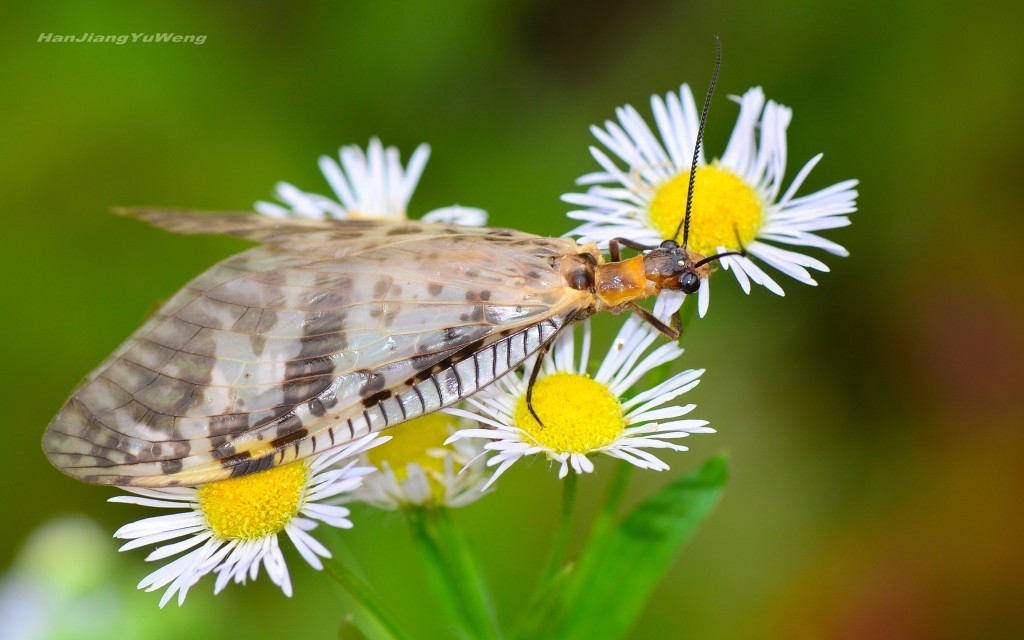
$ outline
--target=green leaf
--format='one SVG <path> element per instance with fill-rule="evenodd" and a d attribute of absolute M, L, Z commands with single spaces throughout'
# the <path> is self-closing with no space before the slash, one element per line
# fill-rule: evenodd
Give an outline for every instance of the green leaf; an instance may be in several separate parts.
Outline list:
<path fill-rule="evenodd" d="M 724 455 L 710 458 L 700 469 L 669 484 L 642 503 L 620 524 L 597 531 L 585 549 L 565 591 L 560 619 L 552 622 L 558 638 L 621 638 L 632 626 L 646 605 L 649 595 L 668 569 L 681 548 L 693 535 L 717 504 L 728 476 L 728 466 Z"/>

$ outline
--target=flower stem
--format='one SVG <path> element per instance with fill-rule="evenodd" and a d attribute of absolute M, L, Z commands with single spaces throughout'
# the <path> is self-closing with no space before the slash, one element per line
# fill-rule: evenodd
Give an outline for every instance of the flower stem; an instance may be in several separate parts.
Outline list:
<path fill-rule="evenodd" d="M 532 638 L 537 636 L 545 618 L 558 604 L 556 588 L 563 584 L 571 572 L 573 567 L 565 562 L 565 556 L 571 531 L 571 526 L 578 490 L 578 475 L 570 472 L 563 484 L 563 498 L 559 521 L 546 566 L 529 601 L 523 611 L 514 631 L 513 638 Z"/>
<path fill-rule="evenodd" d="M 570 471 L 564 482 L 562 507 L 558 525 L 547 564 L 540 581 L 539 590 L 543 590 L 545 586 L 563 565 L 571 531 L 571 526 L 578 490 L 578 475 Z"/>
<path fill-rule="evenodd" d="M 619 461 L 609 486 L 607 495 L 601 511 L 595 520 L 590 536 L 590 543 L 599 540 L 610 527 L 613 522 L 624 497 L 634 466 L 623 461 Z"/>
<path fill-rule="evenodd" d="M 326 573 L 342 586 L 352 597 L 365 615 L 374 626 L 377 633 L 372 634 L 363 629 L 364 635 L 381 637 L 390 640 L 403 640 L 409 637 L 402 631 L 370 586 L 364 582 L 361 578 L 342 564 L 330 557 L 323 559 Z"/>
<path fill-rule="evenodd" d="M 515 628 L 514 639 L 530 639 L 541 636 L 544 628 L 565 614 L 566 585 L 577 568 L 564 563 L 563 559 L 576 492 L 575 486 L 566 485 L 560 526 L 544 576 L 537 587 Z M 587 541 L 586 554 L 603 548 L 608 544 L 608 533 L 611 529 L 626 491 L 634 466 L 620 460 L 615 469 L 604 504 L 593 525 Z"/>
<path fill-rule="evenodd" d="M 460 529 L 453 522 L 447 509 L 407 509 L 409 521 L 425 562 L 430 577 L 450 617 L 459 623 L 462 637 L 490 639 L 502 637 L 495 615 L 493 604 L 474 556 Z"/>

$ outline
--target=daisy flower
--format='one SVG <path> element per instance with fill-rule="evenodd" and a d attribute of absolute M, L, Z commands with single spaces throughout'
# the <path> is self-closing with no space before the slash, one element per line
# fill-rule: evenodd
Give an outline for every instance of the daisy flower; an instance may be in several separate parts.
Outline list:
<path fill-rule="evenodd" d="M 357 466 L 355 459 L 338 468 L 338 463 L 385 442 L 389 437 L 370 434 L 343 447 L 320 455 L 263 471 L 197 487 L 173 487 L 157 489 L 126 488 L 136 496 L 116 496 L 109 501 L 182 511 L 178 513 L 147 518 L 124 526 L 115 533 L 115 537 L 129 540 L 119 551 L 177 540 L 173 543 L 157 547 L 145 560 L 158 561 L 188 551 L 144 578 L 137 587 L 150 591 L 167 587 L 160 601 L 161 608 L 176 594 L 181 606 L 190 587 L 209 572 L 217 575 L 213 592 L 218 593 L 230 582 L 242 583 L 256 579 L 262 564 L 270 579 L 289 597 L 293 594 L 289 575 L 279 543 L 279 534 L 285 533 L 302 557 L 317 570 L 322 569 L 320 557 L 329 558 L 331 553 L 309 533 L 321 522 L 340 528 L 352 528 L 348 508 L 328 503 L 340 495 L 357 489 L 373 468 Z"/>
<path fill-rule="evenodd" d="M 264 215 L 281 218 L 388 219 L 407 219 L 406 209 L 430 155 L 430 147 L 426 144 L 419 145 L 403 169 L 398 148 L 384 147 L 379 139 L 372 138 L 366 151 L 357 145 L 343 146 L 339 152 L 340 163 L 330 156 L 321 156 L 319 160 L 320 169 L 334 193 L 334 198 L 301 190 L 290 183 L 282 182 L 276 186 L 276 196 L 282 203 L 260 201 L 255 203 L 255 210 Z M 469 207 L 451 206 L 431 211 L 422 217 L 424 222 L 442 222 L 470 226 L 483 226 L 488 216 L 484 210 Z"/>
<path fill-rule="evenodd" d="M 815 232 L 849 225 L 848 215 L 856 210 L 856 180 L 847 180 L 807 195 L 795 195 L 822 155 L 817 155 L 807 162 L 783 192 L 787 154 L 786 133 L 792 114 L 790 108 L 767 100 L 761 88 L 752 88 L 736 100 L 741 104 L 738 119 L 724 154 L 708 164 L 702 154 L 698 161 L 687 248 L 705 256 L 745 249 L 748 255 L 722 257 L 720 266 L 733 272 L 743 290 L 749 294 L 752 281 L 781 296 L 784 290 L 751 258 L 756 259 L 805 284 L 816 284 L 808 269 L 827 272 L 829 267 L 817 259 L 775 245 L 819 248 L 838 256 L 849 255 L 843 247 L 819 236 Z M 569 233 L 584 242 L 596 242 L 605 248 L 611 238 L 622 237 L 654 246 L 667 239 L 684 240 L 677 232 L 685 210 L 691 162 L 698 125 L 698 110 L 689 87 L 683 84 L 679 92 L 651 98 L 658 136 L 629 104 L 616 110 L 617 122 L 606 121 L 604 128 L 590 127 L 593 134 L 619 161 L 594 146 L 590 151 L 602 170 L 579 178 L 578 184 L 591 185 L 586 193 L 565 193 L 563 201 L 584 208 L 570 212 L 568 217 L 585 222 Z M 700 316 L 706 313 L 709 302 L 708 279 L 702 279 L 698 297 Z"/>
<path fill-rule="evenodd" d="M 483 444 L 476 440 L 460 440 L 448 445 L 444 442 L 457 430 L 456 426 L 460 421 L 447 413 L 436 412 L 390 428 L 387 432 L 394 437 L 390 442 L 363 454 L 362 461 L 378 469 L 379 473 L 370 475 L 352 497 L 376 507 L 390 510 L 408 507 L 462 507 L 481 498 L 486 470 L 482 456 Z"/>
<path fill-rule="evenodd" d="M 552 346 L 552 358 L 545 358 L 533 390 L 532 405 L 544 426 L 539 425 L 527 407 L 526 396 L 531 366 L 521 374 L 509 374 L 468 400 L 475 412 L 449 408 L 447 412 L 480 422 L 482 427 L 458 430 L 448 442 L 477 438 L 485 442 L 484 449 L 495 454 L 487 460 L 488 467 L 497 467 L 487 486 L 517 461 L 527 456 L 542 455 L 559 464 L 559 478 L 564 478 L 571 470 L 579 475 L 595 470 L 590 457 L 597 453 L 619 458 L 644 469 L 667 470 L 670 466 L 647 450 L 656 449 L 687 450 L 674 442 L 693 433 L 713 433 L 704 420 L 680 419 L 694 408 L 692 404 L 681 406 L 669 403 L 697 385 L 704 370 L 687 370 L 631 397 L 626 395 L 645 375 L 661 365 L 675 361 L 684 351 L 676 343 L 664 344 L 647 353 L 660 334 L 633 316 L 628 318 L 592 378 L 586 371 L 590 356 L 591 330 L 589 322 L 584 324 L 579 360 L 573 331 L 565 331 Z"/>

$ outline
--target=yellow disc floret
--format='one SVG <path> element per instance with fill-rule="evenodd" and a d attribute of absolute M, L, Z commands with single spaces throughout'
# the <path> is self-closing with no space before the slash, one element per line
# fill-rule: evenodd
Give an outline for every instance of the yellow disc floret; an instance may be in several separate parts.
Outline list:
<path fill-rule="evenodd" d="M 517 403 L 514 416 L 516 426 L 525 431 L 539 444 L 561 453 L 586 453 L 611 443 L 623 432 L 625 424 L 619 399 L 609 388 L 585 375 L 566 372 L 559 372 L 540 378 L 533 387 L 532 406 L 544 425 L 539 425 L 530 412 L 524 395 Z"/>
<path fill-rule="evenodd" d="M 688 243 L 688 248 L 704 256 L 713 255 L 720 246 L 734 251 L 753 241 L 763 221 L 763 203 L 756 191 L 735 174 L 717 164 L 698 167 L 696 174 Z M 689 171 L 673 178 L 659 187 L 651 203 L 650 212 L 651 222 L 664 238 L 682 242 L 682 230 L 678 237 L 672 238 L 685 213 L 689 179 Z"/>
<path fill-rule="evenodd" d="M 309 471 L 304 461 L 297 461 L 289 464 L 236 478 L 212 483 L 200 487 L 197 492 L 200 506 L 212 530 L 217 537 L 224 540 L 249 540 L 256 539 L 281 532 L 297 513 L 301 505 Z"/>
<path fill-rule="evenodd" d="M 392 470 L 398 483 L 408 479 L 408 463 L 418 464 L 426 473 L 434 498 L 441 499 L 444 495 L 444 488 L 436 478 L 443 473 L 446 450 L 444 443 L 451 433 L 451 419 L 448 414 L 437 412 L 404 423 L 389 429 L 387 433 L 393 436 L 391 440 L 370 450 L 367 454 L 370 463 L 379 468 L 386 461 Z"/>

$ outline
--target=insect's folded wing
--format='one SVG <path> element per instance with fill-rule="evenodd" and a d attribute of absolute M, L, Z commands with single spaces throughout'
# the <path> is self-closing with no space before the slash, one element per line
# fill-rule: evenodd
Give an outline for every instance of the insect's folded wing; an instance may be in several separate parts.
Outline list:
<path fill-rule="evenodd" d="M 284 238 L 326 230 L 334 230 L 338 239 L 350 237 L 356 239 L 364 230 L 395 224 L 387 221 L 369 221 L 289 218 L 281 219 L 245 212 L 207 212 L 170 209 L 144 208 L 120 208 L 113 210 L 119 215 L 138 219 L 165 230 L 182 234 L 217 234 L 230 235 L 258 242 L 267 242 L 279 237 Z"/>
<path fill-rule="evenodd" d="M 303 457 L 394 422 L 441 406 L 422 401 L 423 407 L 394 406 L 396 394 L 410 390 L 412 381 L 437 383 L 430 372 L 472 356 L 477 370 L 482 362 L 498 372 L 499 362 L 481 351 L 498 340 L 549 320 L 544 329 L 524 337 L 521 351 L 540 343 L 579 309 L 579 292 L 564 288 L 546 255 L 552 248 L 523 250 L 506 244 L 455 247 L 452 239 L 397 243 L 342 260 L 309 258 L 272 247 L 252 249 L 211 268 L 183 289 L 82 383 L 49 426 L 43 446 L 52 462 L 68 474 L 96 483 L 142 485 L 196 484 Z M 514 366 L 511 345 L 503 369 Z M 439 387 L 438 399 L 451 403 Z"/>
<path fill-rule="evenodd" d="M 120 215 L 138 219 L 168 231 L 184 234 L 213 234 L 228 235 L 309 255 L 338 258 L 354 252 L 372 251 L 381 248 L 388 250 L 397 243 L 419 242 L 424 238 L 440 236 L 454 236 L 474 241 L 489 238 L 501 242 L 520 240 L 531 242 L 549 243 L 554 247 L 572 246 L 563 239 L 548 239 L 513 230 L 478 227 L 469 227 L 404 220 L 350 220 L 290 218 L 283 219 L 243 212 L 202 212 L 172 209 L 121 208 L 114 211 Z"/>

